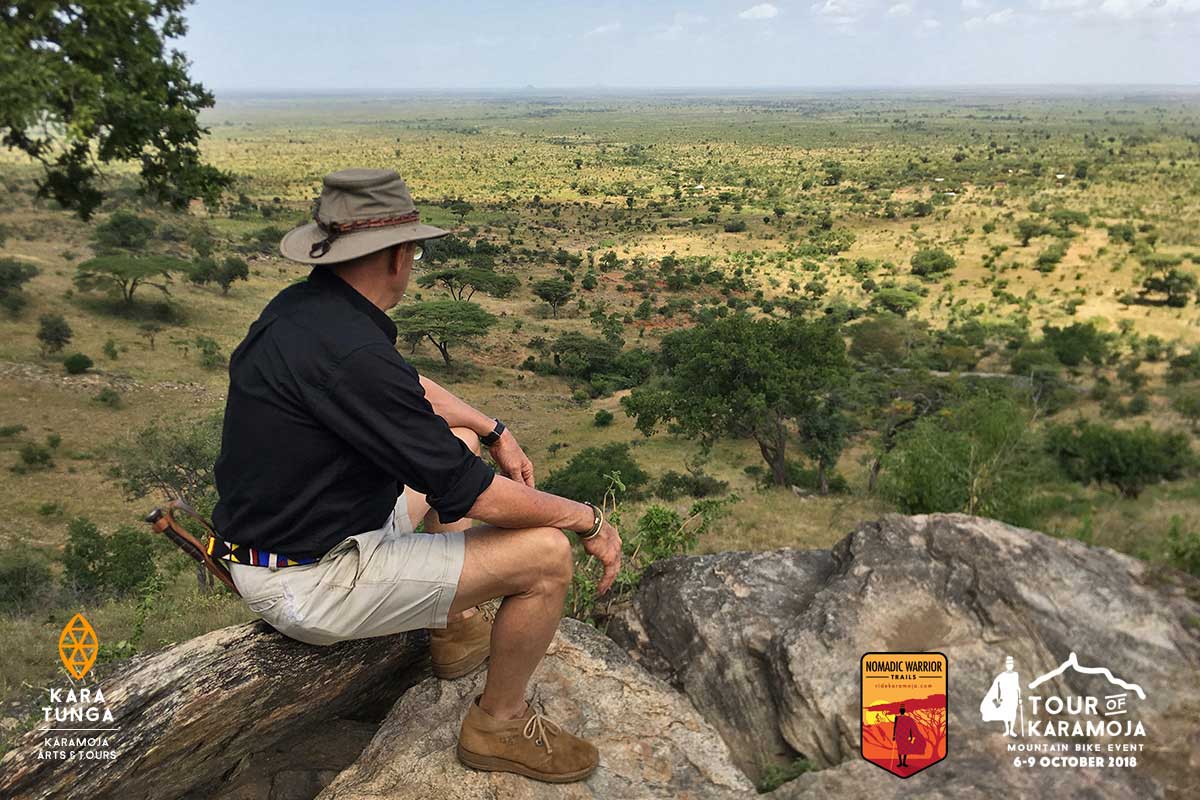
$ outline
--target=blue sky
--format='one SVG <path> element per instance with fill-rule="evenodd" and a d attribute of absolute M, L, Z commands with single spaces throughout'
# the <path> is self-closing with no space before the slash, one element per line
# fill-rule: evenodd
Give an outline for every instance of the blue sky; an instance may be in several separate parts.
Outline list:
<path fill-rule="evenodd" d="M 188 13 L 191 30 L 180 46 L 193 62 L 195 75 L 212 89 L 349 89 L 508 88 L 797 87 L 1200 83 L 1200 0 L 819 0 L 815 2 L 547 2 L 520 0 L 509 2 L 337 0 L 197 0 Z"/>

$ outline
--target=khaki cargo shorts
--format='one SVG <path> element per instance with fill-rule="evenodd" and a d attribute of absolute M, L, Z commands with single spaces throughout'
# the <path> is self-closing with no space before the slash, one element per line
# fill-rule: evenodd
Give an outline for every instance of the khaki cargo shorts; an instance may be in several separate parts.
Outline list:
<path fill-rule="evenodd" d="M 246 605 L 274 628 L 292 638 L 315 645 L 326 645 L 344 640 L 379 636 L 423 628 L 445 628 L 465 558 L 464 532 L 415 533 L 408 513 L 406 496 L 402 493 L 383 528 L 347 537 L 314 564 L 276 569 L 230 563 L 231 575 Z"/>

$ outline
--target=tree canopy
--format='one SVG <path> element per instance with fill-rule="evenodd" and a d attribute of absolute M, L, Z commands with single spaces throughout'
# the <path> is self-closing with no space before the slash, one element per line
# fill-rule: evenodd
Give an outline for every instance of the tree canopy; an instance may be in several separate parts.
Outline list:
<path fill-rule="evenodd" d="M 187 32 L 183 12 L 191 0 L 78 0 L 74 2 L 22 0 L 0 7 L 0 143 L 28 154 L 44 167 L 38 191 L 88 219 L 102 202 L 101 167 L 110 163 L 138 161 L 142 191 L 162 203 L 181 209 L 197 197 L 213 204 L 232 178 L 200 160 L 199 140 L 207 131 L 196 121 L 199 110 L 214 105 L 213 95 L 188 75 L 188 62 L 182 53 L 166 44 Z"/>
<path fill-rule="evenodd" d="M 411 341 L 426 337 L 440 352 L 447 366 L 452 364 L 448 347 L 485 335 L 496 322 L 497 318 L 475 303 L 452 300 L 432 300 L 403 306 L 393 313 L 399 336 Z"/>
<path fill-rule="evenodd" d="M 569 283 L 561 278 L 549 278 L 536 282 L 533 286 L 533 291 L 536 296 L 551 306 L 553 316 L 557 317 L 558 309 L 572 297 L 574 293 Z"/>
<path fill-rule="evenodd" d="M 849 368 L 839 327 L 828 321 L 753 319 L 745 315 L 738 315 L 669 334 L 663 339 L 660 361 L 663 374 L 657 382 L 634 390 L 620 402 L 644 434 L 651 435 L 659 423 L 668 423 L 672 431 L 698 438 L 705 447 L 721 437 L 751 437 L 756 441 L 777 485 L 784 485 L 788 478 L 786 448 L 791 427 L 804 431 L 807 451 L 818 454 L 820 464 L 827 465 L 844 434 L 843 425 L 821 426 L 807 422 L 809 416 L 829 413 L 832 396 L 845 384 Z"/>
<path fill-rule="evenodd" d="M 126 304 L 131 304 L 136 291 L 142 284 L 156 287 L 168 295 L 172 272 L 189 270 L 189 264 L 179 259 L 165 256 L 137 257 L 117 254 L 102 256 L 87 260 L 79 265 L 74 281 L 80 290 L 107 290 L 120 295 Z"/>
<path fill-rule="evenodd" d="M 455 300 L 470 300 L 476 291 L 482 291 L 486 294 L 501 298 L 507 296 L 519 286 L 519 280 L 513 276 L 501 274 L 493 270 L 474 266 L 465 267 L 447 267 L 424 273 L 418 279 L 418 285 L 425 289 L 441 283 Z"/>

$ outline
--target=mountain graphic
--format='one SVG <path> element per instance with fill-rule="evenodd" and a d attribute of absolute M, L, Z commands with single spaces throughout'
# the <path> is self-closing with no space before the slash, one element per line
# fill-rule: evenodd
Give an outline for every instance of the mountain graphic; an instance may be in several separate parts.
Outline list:
<path fill-rule="evenodd" d="M 1085 674 L 1099 674 L 1104 676 L 1111 684 L 1116 685 L 1126 690 L 1135 692 L 1140 699 L 1144 700 L 1146 696 L 1141 686 L 1135 683 L 1129 683 L 1114 676 L 1109 669 L 1101 667 L 1084 667 L 1079 664 L 1076 653 L 1072 651 L 1067 659 L 1055 669 L 1040 676 L 1028 684 L 1028 688 L 1032 690 L 1044 682 L 1060 675 L 1069 668 L 1073 668 L 1077 672 Z"/>

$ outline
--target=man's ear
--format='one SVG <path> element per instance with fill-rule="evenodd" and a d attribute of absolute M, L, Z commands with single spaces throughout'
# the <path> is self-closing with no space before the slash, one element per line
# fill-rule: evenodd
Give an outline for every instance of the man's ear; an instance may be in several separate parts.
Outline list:
<path fill-rule="evenodd" d="M 401 268 L 402 250 L 402 245 L 396 245 L 389 249 L 389 257 L 388 261 L 389 267 L 389 274 L 394 276 L 399 274 Z"/>

